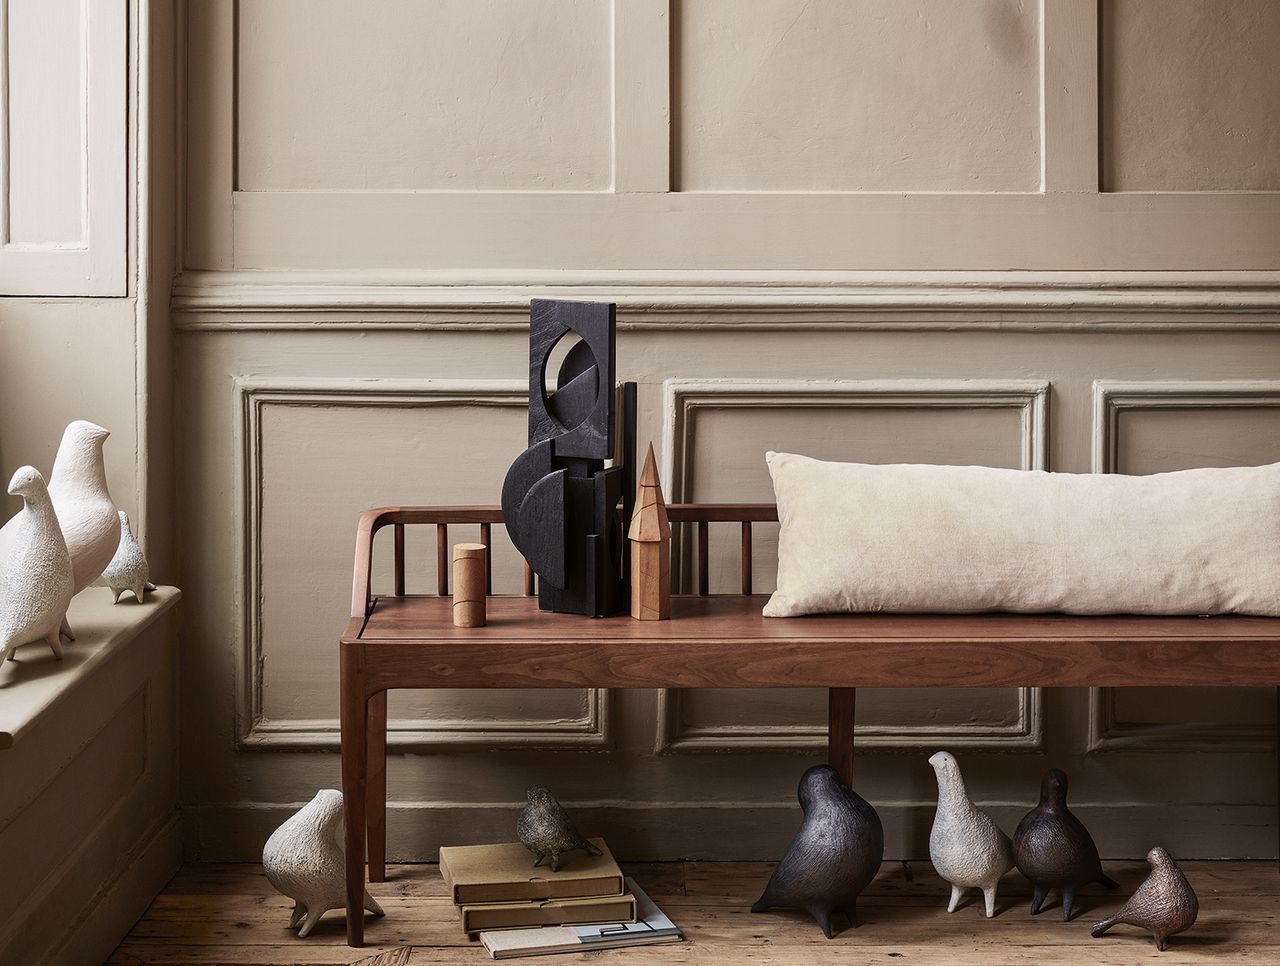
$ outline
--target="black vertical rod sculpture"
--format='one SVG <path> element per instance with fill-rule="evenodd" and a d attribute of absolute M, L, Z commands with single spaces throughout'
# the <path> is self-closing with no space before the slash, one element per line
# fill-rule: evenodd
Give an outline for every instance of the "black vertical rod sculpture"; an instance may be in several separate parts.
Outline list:
<path fill-rule="evenodd" d="M 512 541 L 538 576 L 538 592 L 541 609 L 601 617 L 626 609 L 629 592 L 624 566 L 627 555 L 625 521 L 618 508 L 624 497 L 624 466 L 631 462 L 629 452 L 607 469 L 604 462 L 615 457 L 615 358 L 616 312 L 613 304 L 536 300 L 531 303 L 528 448 L 511 465 L 502 488 L 502 514 Z M 558 370 L 555 392 L 546 391 L 547 363 L 557 343 L 576 334 L 581 339 L 568 350 Z M 628 443 L 634 439 L 634 386 L 624 390 L 624 418 L 631 421 L 621 434 Z"/>

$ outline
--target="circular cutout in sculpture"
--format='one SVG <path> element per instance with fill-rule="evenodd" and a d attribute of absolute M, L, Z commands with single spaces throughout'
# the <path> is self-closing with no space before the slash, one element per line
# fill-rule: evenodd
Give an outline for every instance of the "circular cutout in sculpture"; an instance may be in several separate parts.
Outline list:
<path fill-rule="evenodd" d="M 543 369 L 543 397 L 547 413 L 567 432 L 585 421 L 595 407 L 599 391 L 599 367 L 588 343 L 575 331 L 570 329 L 559 338 L 547 356 Z M 551 373 L 555 373 L 555 385 L 551 384 Z"/>

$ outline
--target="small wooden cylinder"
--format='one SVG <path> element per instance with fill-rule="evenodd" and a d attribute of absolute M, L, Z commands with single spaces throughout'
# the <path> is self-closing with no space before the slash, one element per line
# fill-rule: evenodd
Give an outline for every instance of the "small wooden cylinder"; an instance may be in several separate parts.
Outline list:
<path fill-rule="evenodd" d="M 483 627 L 486 623 L 486 567 L 487 549 L 484 544 L 472 543 L 460 543 L 453 546 L 452 574 L 453 586 L 453 623 L 460 627 Z"/>

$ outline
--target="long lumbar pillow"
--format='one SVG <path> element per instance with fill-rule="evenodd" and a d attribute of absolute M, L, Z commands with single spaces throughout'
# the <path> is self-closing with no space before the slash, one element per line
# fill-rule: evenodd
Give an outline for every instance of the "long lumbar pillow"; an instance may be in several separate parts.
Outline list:
<path fill-rule="evenodd" d="M 772 618 L 836 612 L 1032 612 L 1170 614 L 1231 613 L 1280 616 L 1280 465 L 1199 469 L 1144 476 L 1051 473 L 970 466 L 878 465 L 826 462 L 791 454 L 767 453 L 781 523 L 777 588 L 763 611 Z"/>

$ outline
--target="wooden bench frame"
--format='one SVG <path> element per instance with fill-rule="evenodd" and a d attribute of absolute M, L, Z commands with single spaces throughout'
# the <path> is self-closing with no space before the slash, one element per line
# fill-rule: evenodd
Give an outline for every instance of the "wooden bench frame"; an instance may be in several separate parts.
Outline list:
<path fill-rule="evenodd" d="M 489 545 L 492 525 L 503 523 L 500 507 L 383 507 L 363 514 L 357 533 L 351 616 L 340 642 L 342 791 L 344 795 L 348 944 L 362 946 L 366 840 L 370 881 L 385 880 L 385 831 L 387 690 L 399 688 L 562 688 L 812 687 L 829 689 L 828 758 L 848 783 L 853 778 L 856 687 L 1276 686 L 1280 700 L 1280 619 L 1241 617 L 1075 617 L 1060 615 L 834 615 L 781 620 L 762 617 L 763 597 L 752 597 L 752 523 L 778 520 L 773 504 L 683 504 L 667 508 L 672 524 L 696 527 L 696 594 L 673 598 L 671 621 L 638 623 L 625 616 L 600 620 L 538 611 L 533 574 L 525 567 L 524 597 L 490 597 L 487 628 L 454 628 L 449 594 L 450 526 L 477 526 L 480 542 Z M 709 532 L 712 524 L 736 524 L 741 532 L 740 595 L 709 595 Z M 406 595 L 406 526 L 436 526 L 437 596 Z M 390 526 L 394 535 L 392 595 L 374 596 L 371 591 L 373 545 L 377 531 Z"/>

